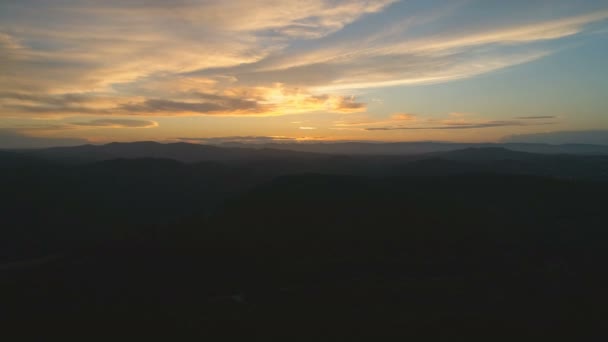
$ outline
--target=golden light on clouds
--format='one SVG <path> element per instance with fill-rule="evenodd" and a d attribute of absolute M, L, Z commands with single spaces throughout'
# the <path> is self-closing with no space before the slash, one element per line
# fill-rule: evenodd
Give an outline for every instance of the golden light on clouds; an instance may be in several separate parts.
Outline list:
<path fill-rule="evenodd" d="M 248 125 L 253 135 L 277 136 L 295 128 L 288 122 L 312 120 L 305 127 L 316 127 L 320 131 L 352 131 L 364 138 L 369 129 L 404 130 L 409 127 L 461 126 L 476 129 L 495 127 L 520 127 L 498 107 L 472 108 L 472 112 L 490 117 L 476 119 L 445 117 L 447 113 L 468 109 L 467 103 L 477 103 L 476 94 L 471 93 L 466 99 L 443 98 L 427 100 L 398 96 L 388 90 L 400 87 L 405 95 L 414 87 L 466 80 L 545 59 L 579 43 L 577 39 L 594 32 L 599 38 L 608 17 L 608 6 L 596 3 L 574 5 L 564 0 L 555 0 L 552 12 L 535 3 L 493 2 L 481 16 L 473 3 L 384 0 L 219 0 L 166 2 L 70 1 L 69 6 L 31 0 L 0 3 L 0 128 L 10 129 L 38 125 L 47 119 L 47 131 L 83 131 L 82 137 L 87 138 L 84 127 L 112 129 L 134 128 L 139 124 L 155 129 L 160 140 L 171 135 L 179 119 L 185 129 L 193 129 L 186 117 L 201 117 L 204 134 L 230 131 L 232 127 Z M 244 119 L 239 125 L 228 118 L 277 118 L 276 122 L 265 121 L 265 126 Z M 517 114 L 524 117 L 554 115 L 530 110 Z M 289 121 L 279 121 L 284 115 L 303 116 Z M 162 125 L 160 118 L 175 118 L 167 125 Z M 119 120 L 155 122 L 157 126 Z M 443 108 L 440 102 L 450 100 L 452 108 Z M 143 137 L 142 133 L 133 133 L 133 140 Z M 74 124 L 89 122 L 92 126 Z"/>

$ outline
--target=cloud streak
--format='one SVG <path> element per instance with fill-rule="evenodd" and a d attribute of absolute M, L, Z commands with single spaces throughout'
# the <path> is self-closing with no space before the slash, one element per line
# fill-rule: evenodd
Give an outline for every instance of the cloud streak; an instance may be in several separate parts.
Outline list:
<path fill-rule="evenodd" d="M 275 136 L 227 136 L 225 137 L 183 137 L 172 139 L 175 140 L 193 143 L 212 144 L 242 143 L 245 144 L 257 144 L 280 143 L 288 143 L 312 141 L 319 141 L 326 140 L 322 137 L 297 137 Z"/>
<path fill-rule="evenodd" d="M 159 126 L 157 122 L 153 121 L 143 120 L 121 119 L 101 119 L 84 122 L 73 122 L 69 124 L 71 125 L 83 127 L 93 127 L 116 128 L 153 128 Z"/>
<path fill-rule="evenodd" d="M 551 119 L 558 118 L 555 116 L 524 116 L 522 117 L 516 117 L 516 119 L 525 120 L 532 120 L 547 119 Z"/>
<path fill-rule="evenodd" d="M 449 113 L 445 119 L 425 118 L 414 114 L 406 113 L 397 113 L 386 119 L 373 120 L 365 116 L 348 120 L 335 121 L 330 129 L 339 130 L 385 131 L 408 130 L 457 130 L 480 129 L 502 127 L 514 127 L 544 125 L 550 125 L 556 123 L 553 121 L 547 121 L 547 119 L 554 119 L 554 116 L 538 116 L 517 118 L 514 120 L 485 120 L 473 118 L 471 114 L 459 113 Z"/>
<path fill-rule="evenodd" d="M 545 44 L 586 32 L 589 26 L 608 19 L 608 8 L 598 8 L 594 11 L 563 11 L 550 18 L 518 19 L 492 13 L 501 20 L 497 23 L 491 16 L 475 21 L 461 19 L 471 7 L 446 5 L 431 11 L 417 11 L 404 0 L 309 0 L 159 1 L 74 1 L 42 2 L 38 0 L 0 3 L 0 62 L 4 69 L 0 82 L 0 116 L 146 115 L 151 116 L 195 115 L 232 116 L 274 116 L 317 112 L 338 113 L 366 113 L 367 105 L 351 95 L 358 89 L 439 83 L 468 78 L 540 59 L 553 53 L 557 48 Z M 537 5 L 512 4 L 519 14 Z"/>
<path fill-rule="evenodd" d="M 453 130 L 476 129 L 503 127 L 530 126 L 528 125 L 550 125 L 554 123 L 549 122 L 529 124 L 519 121 L 505 121 L 498 120 L 492 121 L 474 123 L 465 122 L 461 123 L 447 123 L 443 125 L 431 126 L 403 126 L 381 127 L 369 127 L 364 129 L 368 131 L 379 131 L 402 130 Z"/>

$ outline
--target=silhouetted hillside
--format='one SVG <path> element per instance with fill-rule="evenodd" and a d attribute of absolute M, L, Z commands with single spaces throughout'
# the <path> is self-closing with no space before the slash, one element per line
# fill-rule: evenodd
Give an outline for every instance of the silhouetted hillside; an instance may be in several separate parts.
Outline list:
<path fill-rule="evenodd" d="M 412 155 L 439 152 L 444 152 L 472 148 L 504 148 L 515 151 L 532 153 L 555 154 L 600 155 L 608 155 L 608 146 L 601 145 L 579 144 L 567 144 L 559 145 L 524 143 L 459 143 L 437 142 L 409 142 L 387 143 L 359 142 L 343 142 L 303 143 L 278 143 L 256 144 L 247 144 L 235 142 L 236 143 L 224 143 L 219 146 L 228 147 L 284 149 L 293 151 L 350 155 Z"/>
<path fill-rule="evenodd" d="M 132 143 L 112 143 L 104 145 L 85 145 L 73 147 L 59 147 L 35 150 L 23 151 L 24 154 L 52 160 L 81 163 L 108 160 L 122 158 L 130 159 L 137 158 L 149 158 L 172 159 L 184 162 L 217 161 L 237 161 L 294 157 L 309 158 L 315 156 L 308 153 L 300 153 L 269 149 L 220 148 L 215 146 L 183 143 L 175 143 L 163 144 L 155 142 L 136 142 Z"/>
<path fill-rule="evenodd" d="M 431 143 L 403 143 L 393 144 L 398 147 L 432 146 L 434 150 L 443 149 L 448 151 L 399 155 L 388 155 L 381 151 L 391 151 L 384 148 L 392 144 L 301 144 L 303 149 L 323 147 L 321 153 L 300 152 L 288 150 L 257 148 L 247 144 L 248 148 L 233 148 L 181 143 L 163 144 L 152 142 L 140 142 L 138 143 L 115 143 L 97 146 L 91 145 L 34 150 L 25 150 L 14 153 L 7 159 L 40 160 L 74 164 L 85 164 L 98 161 L 117 159 L 133 159 L 144 158 L 171 159 L 186 163 L 206 161 L 231 164 L 274 176 L 293 173 L 304 173 L 308 172 L 342 174 L 375 175 L 395 175 L 401 172 L 412 175 L 425 170 L 435 175 L 457 173 L 477 173 L 482 172 L 537 175 L 551 177 L 599 180 L 608 180 L 608 156 L 600 155 L 558 154 L 543 154 L 518 151 L 495 145 L 483 147 L 470 147 L 458 150 L 451 150 L 459 144 Z M 345 146 L 355 148 L 356 153 L 339 154 L 340 148 Z M 429 159 L 442 159 L 443 168 L 437 163 L 433 164 Z"/>
<path fill-rule="evenodd" d="M 472 168 L 489 172 L 507 174 L 523 174 L 572 179 L 608 180 L 608 156 L 587 156 L 560 154 L 554 155 L 518 152 L 500 148 L 473 148 L 469 149 L 433 154 L 431 155 L 445 160 L 470 163 Z"/>
<path fill-rule="evenodd" d="M 284 239 L 302 241 L 306 235 L 316 246 L 329 241 L 343 241 L 355 238 L 366 242 L 373 236 L 383 236 L 387 242 L 402 238 L 402 243 L 411 243 L 422 248 L 421 243 L 407 234 L 428 234 L 428 238 L 454 242 L 480 244 L 471 240 L 471 231 L 478 230 L 473 235 L 495 239 L 502 234 L 529 234 L 531 243 L 533 235 L 536 243 L 549 243 L 567 227 L 571 240 L 561 243 L 574 243 L 574 236 L 584 231 L 582 236 L 603 231 L 603 206 L 601 199 L 608 189 L 608 183 L 594 183 L 554 180 L 536 177 L 479 174 L 472 175 L 441 177 L 399 177 L 377 178 L 329 175 L 303 175 L 281 177 L 256 189 L 237 201 L 227 206 L 220 214 L 223 227 L 229 222 L 235 222 L 232 226 L 240 232 L 232 234 L 237 239 L 248 234 L 245 241 L 251 241 L 255 236 L 272 239 L 284 235 Z M 462 235 L 459 239 L 445 238 L 453 234 Z M 505 236 L 501 236 L 501 242 L 506 243 Z"/>
<path fill-rule="evenodd" d="M 32 150 L 18 150 L 20 154 L 41 159 L 74 163 L 85 163 L 122 158 L 128 159 L 145 158 L 174 159 L 183 162 L 218 161 L 224 162 L 235 161 L 241 162 L 245 161 L 297 159 L 303 160 L 322 159 L 328 155 L 392 157 L 420 155 L 465 150 L 488 151 L 481 158 L 486 161 L 500 158 L 510 151 L 515 152 L 510 156 L 521 159 L 526 153 L 583 155 L 594 156 L 608 155 L 608 147 L 592 145 L 553 145 L 508 143 L 510 144 L 474 144 L 427 142 L 399 143 L 294 143 L 254 144 L 228 143 L 219 146 L 182 143 L 133 142 L 135 143 L 112 143 L 104 145 L 86 145 L 71 147 L 60 147 Z"/>
<path fill-rule="evenodd" d="M 490 162 L 502 160 L 531 160 L 537 158 L 542 158 L 541 155 L 524 152 L 510 150 L 502 147 L 473 147 L 465 149 L 429 154 L 429 156 L 435 155 L 445 159 L 462 161 L 485 162 Z"/>
<path fill-rule="evenodd" d="M 33 151 L 0 153 L 0 214 L 2 218 L 0 233 L 0 319 L 25 337 L 38 338 L 59 334 L 83 338 L 105 334 L 94 329 L 103 321 L 107 331 L 141 337 L 194 338 L 216 340 L 254 340 L 271 335 L 277 340 L 334 340 L 363 341 L 431 337 L 442 338 L 476 334 L 492 336 L 507 329 L 520 335 L 560 336 L 572 328 L 590 333 L 604 325 L 602 310 L 608 303 L 602 271 L 608 261 L 605 199 L 608 192 L 607 157 L 533 154 L 498 148 L 474 148 L 413 156 L 316 155 L 284 151 L 262 150 L 243 157 L 248 150 L 182 144 L 168 145 L 143 143 L 80 147 L 42 156 Z M 22 328 L 23 321 L 40 327 L 34 331 Z M 305 321 L 308 330 L 294 332 Z M 179 158 L 170 154 L 179 149 Z"/>
<path fill-rule="evenodd" d="M 40 165 L 48 165 L 49 163 L 48 161 L 44 161 L 34 157 L 26 155 L 22 153 L 13 152 L 5 151 L 0 151 L 0 168 L 11 168 L 34 167 Z"/>

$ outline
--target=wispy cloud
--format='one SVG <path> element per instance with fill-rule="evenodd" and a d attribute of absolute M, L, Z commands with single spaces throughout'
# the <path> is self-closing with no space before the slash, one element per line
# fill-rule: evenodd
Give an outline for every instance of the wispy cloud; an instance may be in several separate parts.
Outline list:
<path fill-rule="evenodd" d="M 396 0 L 321 0 L 147 1 L 94 1 L 42 2 L 35 0 L 0 3 L 0 53 L 4 76 L 0 80 L 0 116 L 63 115 L 190 115 L 269 116 L 312 112 L 361 113 L 367 110 L 366 104 L 349 95 L 356 89 L 446 82 L 470 77 L 537 60 L 553 53 L 556 47 L 543 44 L 585 32 L 590 25 L 608 19 L 608 9 L 575 13 L 559 12 L 552 18 L 518 19 L 493 13 L 501 22 L 494 22 L 491 15 L 478 21 L 449 20 L 456 11 L 454 5 L 439 6 L 435 11 L 417 12 Z M 389 10 L 401 10 L 403 15 L 385 17 L 390 21 L 382 25 L 370 25 L 368 20 L 377 20 Z M 537 4 L 513 5 L 520 13 Z"/>
<path fill-rule="evenodd" d="M 278 142 L 291 142 L 296 141 L 296 138 L 287 137 L 281 136 L 227 136 L 225 137 L 179 137 L 172 140 L 175 140 L 194 143 L 213 144 L 218 144 L 233 143 L 260 144 Z"/>
<path fill-rule="evenodd" d="M 428 126 L 401 126 L 379 127 L 369 127 L 364 129 L 368 131 L 378 131 L 401 130 L 452 130 L 473 129 L 477 129 L 501 127 L 514 127 L 519 126 L 542 125 L 551 125 L 551 122 L 535 123 L 526 123 L 514 120 L 509 121 L 493 120 L 495 121 L 475 122 L 449 123 L 445 123 L 444 125 Z"/>
<path fill-rule="evenodd" d="M 184 142 L 208 144 L 223 144 L 232 143 L 255 144 L 280 143 L 309 142 L 307 141 L 320 141 L 327 140 L 323 137 L 297 137 L 275 136 L 228 136 L 224 137 L 183 137 L 172 139 L 171 140 L 183 141 Z"/>
<path fill-rule="evenodd" d="M 73 122 L 68 125 L 71 125 L 85 127 L 95 127 L 118 128 L 151 128 L 159 126 L 157 122 L 153 121 L 143 120 L 121 119 L 98 119 L 100 120 L 95 120 L 83 122 Z"/>
<path fill-rule="evenodd" d="M 143 129 L 160 127 L 156 121 L 144 120 L 111 118 L 109 119 L 100 119 L 85 121 L 66 122 L 64 121 L 55 122 L 51 124 L 47 123 L 38 123 L 21 125 L 3 128 L 7 132 L 12 132 L 20 136 L 31 137 L 46 137 L 53 138 L 53 136 L 66 131 L 101 129 Z"/>
<path fill-rule="evenodd" d="M 417 120 L 417 116 L 415 114 L 405 113 L 396 113 L 398 114 L 393 114 L 391 118 L 394 120 L 401 121 L 415 121 Z"/>
<path fill-rule="evenodd" d="M 95 96 L 91 94 L 80 94 L 74 93 L 37 95 L 25 93 L 0 93 L 0 104 L 7 113 L 20 114 L 74 115 L 79 114 L 112 115 L 137 115 L 160 116 L 191 115 L 262 116 L 270 116 L 321 111 L 337 113 L 352 113 L 366 111 L 366 104 L 359 102 L 352 96 L 332 95 L 326 94 L 318 95 L 296 88 L 289 89 L 279 84 L 269 87 L 233 88 L 222 89 L 217 93 L 207 93 L 186 91 L 174 94 L 174 99 L 132 97 L 124 96 Z"/>
<path fill-rule="evenodd" d="M 418 117 L 414 114 L 404 113 L 397 113 L 386 119 L 371 119 L 366 116 L 362 116 L 358 118 L 352 118 L 354 119 L 335 121 L 334 124 L 334 128 L 365 127 L 363 126 L 378 125 L 387 125 L 396 124 L 411 123 L 417 121 Z"/>
<path fill-rule="evenodd" d="M 528 116 L 516 117 L 516 119 L 525 120 L 532 120 L 549 119 L 554 119 L 558 117 L 556 116 L 552 116 L 548 115 L 546 116 Z"/>
<path fill-rule="evenodd" d="M 464 113 L 448 113 L 446 118 L 430 118 L 408 113 L 397 113 L 385 119 L 374 119 L 364 116 L 347 120 L 335 121 L 331 129 L 338 130 L 390 131 L 397 130 L 451 130 L 478 129 L 500 127 L 511 127 L 541 125 L 550 125 L 556 123 L 547 119 L 554 119 L 554 116 L 523 117 L 512 120 L 485 120 L 477 118 L 475 115 Z"/>

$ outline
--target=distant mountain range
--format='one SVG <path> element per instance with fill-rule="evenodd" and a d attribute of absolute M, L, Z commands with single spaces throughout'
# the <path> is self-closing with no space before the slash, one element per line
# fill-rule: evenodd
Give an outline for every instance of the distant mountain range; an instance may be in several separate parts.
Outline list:
<path fill-rule="evenodd" d="M 121 143 L 111 143 L 103 145 L 85 145 L 70 147 L 57 147 L 41 149 L 19 150 L 15 152 L 42 159 L 67 162 L 91 162 L 118 159 L 153 158 L 162 159 L 171 159 L 187 163 L 207 161 L 240 161 L 291 157 L 295 156 L 306 157 L 309 153 L 298 152 L 283 150 L 262 148 L 256 149 L 236 147 L 221 147 L 209 145 L 182 143 L 163 144 L 156 142 L 147 141 L 143 142 Z"/>
<path fill-rule="evenodd" d="M 336 154 L 359 155 L 408 155 L 438 152 L 443 152 L 471 148 L 490 148 L 494 147 L 503 148 L 514 151 L 548 154 L 570 154 L 593 155 L 604 155 L 608 154 L 608 146 L 602 145 L 580 144 L 566 144 L 558 145 L 535 143 L 460 143 L 438 142 L 404 142 L 388 143 L 354 142 L 314 143 L 279 143 L 257 144 L 246 144 L 236 142 L 232 143 L 224 143 L 220 146 L 231 147 L 241 147 L 263 149 L 276 149 L 320 153 Z"/>
<path fill-rule="evenodd" d="M 516 143 L 460 143 L 426 142 L 377 143 L 365 142 L 321 143 L 277 143 L 259 144 L 225 143 L 218 145 L 208 145 L 184 143 L 167 143 L 149 142 L 115 143 L 100 145 L 85 145 L 70 147 L 57 147 L 40 149 L 12 150 L 20 154 L 42 159 L 67 162 L 90 162 L 117 159 L 150 158 L 172 159 L 188 163 L 206 161 L 248 161 L 291 158 L 304 159 L 314 159 L 325 158 L 329 155 L 356 156 L 412 156 L 471 149 L 480 149 L 484 151 L 484 159 L 504 158 L 507 151 L 541 154 L 596 155 L 608 155 L 608 146 L 580 144 L 557 145 Z"/>
<path fill-rule="evenodd" d="M 95 167 L 106 167 L 97 163 L 119 160 L 149 159 L 146 165 L 152 169 L 157 165 L 165 165 L 167 160 L 188 164 L 208 163 L 208 166 L 197 166 L 200 170 L 210 167 L 209 163 L 214 163 L 222 168 L 245 168 L 238 172 L 242 175 L 259 175 L 265 179 L 282 175 L 308 173 L 371 176 L 388 176 L 399 175 L 422 176 L 428 175 L 441 176 L 460 174 L 478 174 L 482 173 L 530 175 L 571 179 L 608 180 L 608 153 L 602 153 L 602 146 L 584 145 L 492 144 L 404 143 L 386 144 L 358 143 L 238 145 L 226 145 L 218 146 L 182 143 L 135 142 L 26 150 L 0 151 L 0 167 L 43 167 L 47 164 L 88 165 Z M 120 167 L 131 168 L 133 163 L 126 163 Z M 551 153 L 537 153 L 540 149 Z"/>

